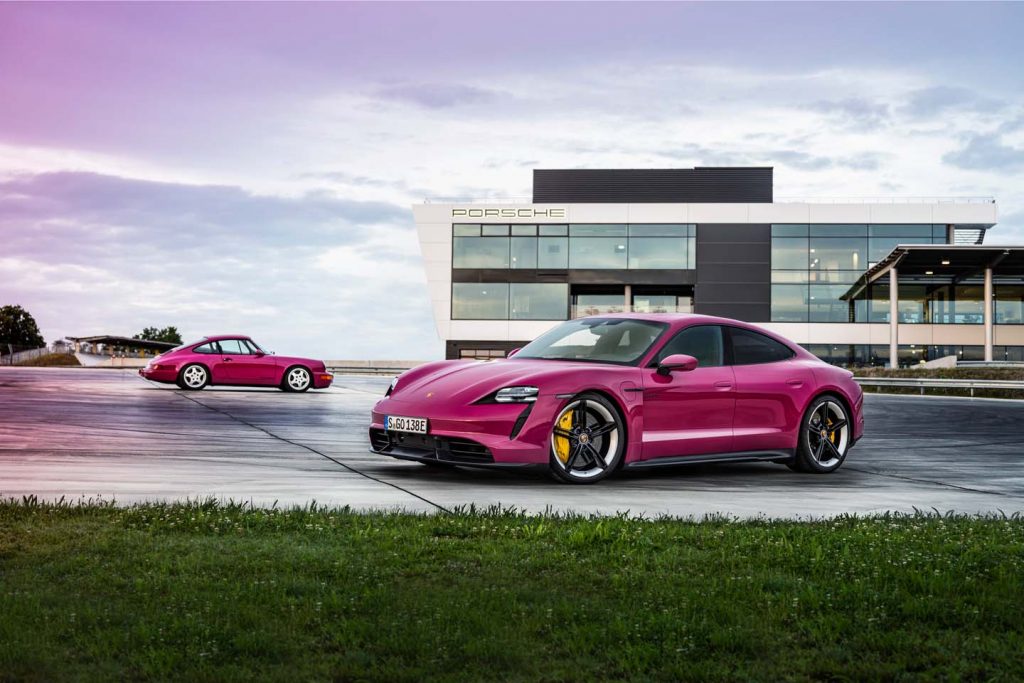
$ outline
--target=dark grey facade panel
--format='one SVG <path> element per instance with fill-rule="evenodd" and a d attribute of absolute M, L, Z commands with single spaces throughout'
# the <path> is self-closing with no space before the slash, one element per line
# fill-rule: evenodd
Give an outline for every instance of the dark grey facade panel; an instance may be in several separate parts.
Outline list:
<path fill-rule="evenodd" d="M 732 318 L 752 322 L 766 322 L 770 320 L 771 285 L 770 280 L 771 252 L 771 228 L 769 224 L 702 224 L 697 227 L 696 247 L 697 253 L 696 285 L 694 294 L 695 312 Z"/>
<path fill-rule="evenodd" d="M 773 169 L 769 167 L 698 168 L 689 169 L 535 169 L 533 179 L 533 203 L 769 203 L 773 201 Z"/>

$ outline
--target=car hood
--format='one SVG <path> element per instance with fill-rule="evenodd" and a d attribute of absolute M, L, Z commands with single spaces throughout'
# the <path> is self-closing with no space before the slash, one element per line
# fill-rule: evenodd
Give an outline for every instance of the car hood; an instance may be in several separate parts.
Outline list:
<path fill-rule="evenodd" d="M 580 378 L 598 369 L 603 373 L 635 372 L 635 368 L 603 364 L 523 359 L 509 359 L 505 360 L 480 362 L 452 361 L 438 363 L 428 372 L 414 376 L 405 381 L 400 376 L 396 389 L 391 395 L 395 401 L 417 400 L 425 397 L 428 392 L 471 403 L 509 386 L 537 386 L 541 395 L 559 392 L 578 383 Z"/>

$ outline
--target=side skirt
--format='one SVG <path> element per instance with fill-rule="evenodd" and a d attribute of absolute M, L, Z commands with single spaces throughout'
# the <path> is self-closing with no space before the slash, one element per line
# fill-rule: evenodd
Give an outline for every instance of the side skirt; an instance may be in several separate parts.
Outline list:
<path fill-rule="evenodd" d="M 795 456 L 795 450 L 777 450 L 773 451 L 755 451 L 715 454 L 708 454 L 684 456 L 668 456 L 647 460 L 630 462 L 624 465 L 622 469 L 643 469 L 656 467 L 728 462 L 742 462 L 773 461 L 790 462 Z"/>

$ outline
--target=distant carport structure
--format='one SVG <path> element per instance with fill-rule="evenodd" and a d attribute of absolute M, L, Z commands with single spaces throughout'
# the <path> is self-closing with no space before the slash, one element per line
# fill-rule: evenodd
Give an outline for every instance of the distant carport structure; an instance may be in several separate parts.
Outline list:
<path fill-rule="evenodd" d="M 96 335 L 84 337 L 65 337 L 72 345 L 76 354 L 84 354 L 108 356 L 122 355 L 126 356 L 141 357 L 148 355 L 156 355 L 177 346 L 172 343 L 150 340 L 144 340 L 121 336 L 109 335 Z"/>
<path fill-rule="evenodd" d="M 841 298 L 849 302 L 852 316 L 857 303 L 866 299 L 874 304 L 888 303 L 888 315 L 883 319 L 889 324 L 890 366 L 896 368 L 901 328 L 906 325 L 935 325 L 936 334 L 968 336 L 972 338 L 982 325 L 984 330 L 984 360 L 991 363 L 997 333 L 1006 338 L 999 343 L 1020 343 L 1024 322 L 1024 246 L 961 245 L 937 244 L 932 245 L 899 245 L 880 261 L 864 272 Z M 880 314 L 872 321 L 882 321 Z M 963 326 L 958 332 L 952 326 Z"/>

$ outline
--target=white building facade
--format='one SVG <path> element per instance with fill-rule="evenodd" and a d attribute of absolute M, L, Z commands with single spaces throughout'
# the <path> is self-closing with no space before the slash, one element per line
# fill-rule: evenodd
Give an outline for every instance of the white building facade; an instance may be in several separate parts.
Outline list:
<path fill-rule="evenodd" d="M 629 171 L 535 171 L 532 203 L 427 203 L 413 207 L 436 326 L 449 358 L 500 357 L 567 318 L 625 311 L 709 313 L 760 324 L 799 343 L 826 360 L 845 365 L 888 365 L 894 349 L 902 366 L 945 355 L 981 360 L 988 356 L 1017 360 L 1024 348 L 1024 280 L 1015 273 L 990 272 L 986 290 L 984 268 L 957 269 L 957 251 L 981 243 L 998 218 L 992 199 L 901 199 L 870 201 L 773 201 L 770 169 L 676 169 Z M 928 245 L 937 256 L 936 267 L 898 281 L 896 299 L 890 296 L 891 277 L 867 281 L 864 275 L 902 245 Z"/>

